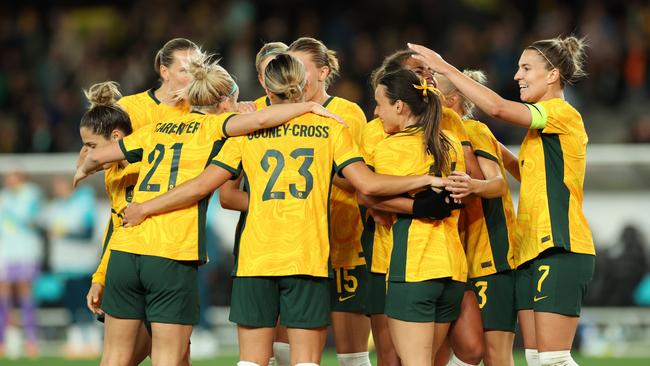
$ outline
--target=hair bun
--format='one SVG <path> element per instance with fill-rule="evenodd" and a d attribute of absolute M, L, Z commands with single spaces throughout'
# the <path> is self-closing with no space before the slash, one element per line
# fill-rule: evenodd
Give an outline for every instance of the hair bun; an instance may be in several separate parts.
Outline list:
<path fill-rule="evenodd" d="M 109 81 L 105 82 L 97 83 L 91 86 L 88 90 L 84 90 L 84 93 L 91 105 L 90 108 L 93 108 L 97 106 L 111 106 L 115 104 L 122 96 L 118 88 L 118 84 L 113 81 Z"/>

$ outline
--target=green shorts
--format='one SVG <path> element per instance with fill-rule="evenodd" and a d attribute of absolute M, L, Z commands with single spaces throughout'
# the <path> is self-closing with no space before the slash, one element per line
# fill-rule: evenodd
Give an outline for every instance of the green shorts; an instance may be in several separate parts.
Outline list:
<path fill-rule="evenodd" d="M 369 274 L 365 264 L 350 269 L 342 268 L 334 268 L 334 281 L 331 282 L 331 310 L 337 312 L 349 312 L 365 314 L 365 310 L 369 291 Z"/>
<path fill-rule="evenodd" d="M 233 277 L 232 295 L 229 320 L 239 325 L 258 328 L 265 327 L 275 327 L 279 315 L 281 324 L 291 328 L 300 328 L 307 329 L 324 327 L 330 324 L 330 279 L 303 275 L 298 276 L 240 277 Z"/>
<path fill-rule="evenodd" d="M 519 266 L 515 272 L 516 310 L 532 309 L 536 312 L 548 312 L 571 316 L 579 316 L 582 303 L 595 269 L 595 256 L 591 255 L 568 252 L 562 249 L 551 248 L 542 253 L 536 258 Z"/>
<path fill-rule="evenodd" d="M 367 298 L 366 309 L 366 315 L 372 315 L 383 314 L 385 313 L 386 295 L 386 274 L 374 273 L 369 273 L 369 289 Z"/>
<path fill-rule="evenodd" d="M 104 297 L 101 308 L 108 314 L 114 317 L 129 319 L 139 319 L 155 323 L 186 324 L 198 324 L 199 318 L 199 306 L 197 274 L 198 262 L 192 261 L 179 261 L 153 256 L 140 255 L 118 251 L 113 251 L 108 264 Z"/>
<path fill-rule="evenodd" d="M 386 315 L 391 318 L 411 322 L 427 322 L 446 323 L 456 320 L 459 316 L 462 299 L 467 285 L 463 282 L 454 281 L 449 278 L 435 279 L 419 282 L 388 282 L 385 311 Z"/>
<path fill-rule="evenodd" d="M 508 270 L 494 274 L 475 278 L 470 280 L 473 290 L 476 294 L 480 309 L 484 331 L 493 330 L 515 332 L 516 319 L 515 300 L 515 274 L 513 270 Z"/>

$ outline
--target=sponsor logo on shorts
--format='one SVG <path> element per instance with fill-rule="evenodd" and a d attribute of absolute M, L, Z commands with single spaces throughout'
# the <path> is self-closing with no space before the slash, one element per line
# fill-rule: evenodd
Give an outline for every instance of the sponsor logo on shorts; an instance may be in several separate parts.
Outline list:
<path fill-rule="evenodd" d="M 548 297 L 549 296 L 542 296 L 540 297 L 534 296 L 534 302 L 537 302 L 542 300 Z"/>
<path fill-rule="evenodd" d="M 355 296 L 357 294 L 352 294 L 354 295 L 344 296 L 339 296 L 339 302 L 343 302 Z"/>

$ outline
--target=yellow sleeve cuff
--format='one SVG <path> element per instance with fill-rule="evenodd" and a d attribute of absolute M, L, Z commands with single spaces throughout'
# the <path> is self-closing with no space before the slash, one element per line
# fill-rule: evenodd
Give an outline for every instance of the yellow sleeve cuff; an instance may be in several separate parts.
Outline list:
<path fill-rule="evenodd" d="M 539 103 L 533 104 L 527 104 L 526 105 L 530 111 L 532 119 L 530 129 L 542 129 L 546 126 L 547 120 L 547 114 L 545 109 L 543 105 Z"/>

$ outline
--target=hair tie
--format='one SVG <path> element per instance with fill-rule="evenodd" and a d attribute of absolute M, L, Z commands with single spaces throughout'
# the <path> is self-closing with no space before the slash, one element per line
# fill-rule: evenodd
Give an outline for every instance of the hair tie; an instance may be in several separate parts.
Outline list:
<path fill-rule="evenodd" d="M 428 84 L 426 79 L 422 78 L 421 80 L 421 84 L 420 85 L 412 84 L 416 89 L 421 90 L 422 90 L 422 97 L 426 97 L 428 91 L 439 96 L 439 98 L 442 94 L 439 89 L 438 89 L 434 86 Z"/>
<path fill-rule="evenodd" d="M 233 81 L 232 89 L 231 90 L 227 96 L 228 97 L 232 97 L 238 90 L 239 89 L 237 84 Z"/>

